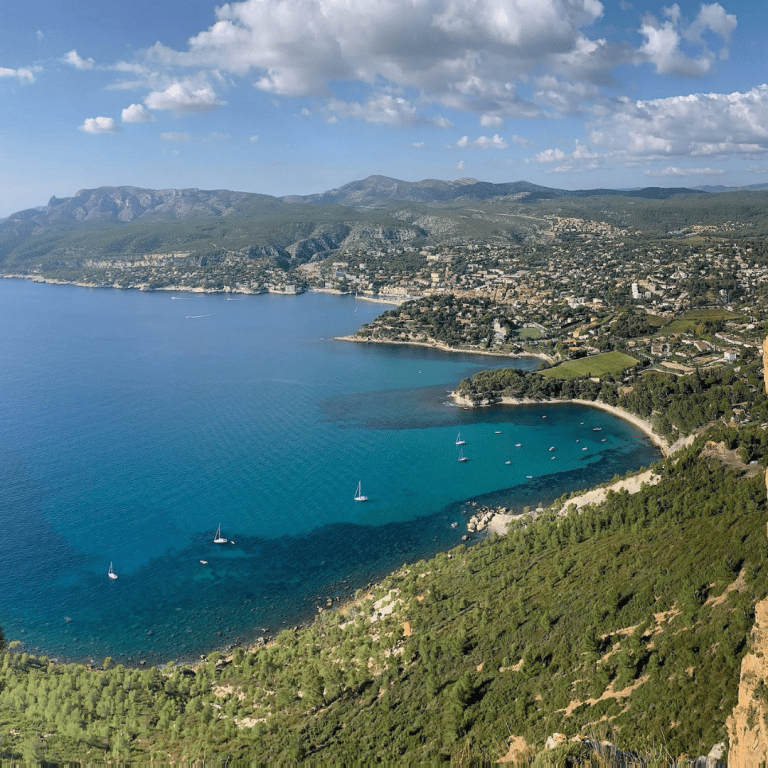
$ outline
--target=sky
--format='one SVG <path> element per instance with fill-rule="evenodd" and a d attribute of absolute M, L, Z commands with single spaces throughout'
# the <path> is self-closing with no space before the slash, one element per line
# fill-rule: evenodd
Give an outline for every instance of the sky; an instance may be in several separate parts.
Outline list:
<path fill-rule="evenodd" d="M 199 0 L 29 0 L 3 3 L 0 12 L 0 217 L 98 186 L 224 189 L 279 195 L 321 192 L 376 173 L 405 180 L 473 178 L 493 182 L 525 181 L 565 189 L 719 185 L 738 186 L 768 182 L 768 7 L 760 0 L 661 3 L 646 0 L 245 0 L 223 4 Z"/>

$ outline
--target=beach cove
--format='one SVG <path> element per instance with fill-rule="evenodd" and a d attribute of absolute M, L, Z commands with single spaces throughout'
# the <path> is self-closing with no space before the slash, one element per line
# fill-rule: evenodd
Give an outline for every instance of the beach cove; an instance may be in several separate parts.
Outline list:
<path fill-rule="evenodd" d="M 0 354 L 6 363 L 0 374 L 0 516 L 12 536 L 0 543 L 5 568 L 0 572 L 0 611 L 5 637 L 21 641 L 27 651 L 65 660 L 97 661 L 108 655 L 125 664 L 196 658 L 212 649 L 247 643 L 310 619 L 330 603 L 334 607 L 403 564 L 455 547 L 465 532 L 464 505 L 470 501 L 523 508 L 600 483 L 657 459 L 660 452 L 632 425 L 578 403 L 469 410 L 457 407 L 448 396 L 462 379 L 484 368 L 511 364 L 536 369 L 538 359 L 514 360 L 400 345 L 340 344 L 333 337 L 349 335 L 382 310 L 374 304 L 318 292 L 292 296 L 243 296 L 100 290 L 7 280 L 0 282 Z M 461 431 L 467 462 L 458 465 L 457 432 Z M 355 503 L 352 496 L 359 481 L 369 502 Z M 212 543 L 219 523 L 227 545 Z M 550 460 L 548 446 L 559 444 L 557 461 Z M 111 561 L 119 579 L 106 577 Z"/>

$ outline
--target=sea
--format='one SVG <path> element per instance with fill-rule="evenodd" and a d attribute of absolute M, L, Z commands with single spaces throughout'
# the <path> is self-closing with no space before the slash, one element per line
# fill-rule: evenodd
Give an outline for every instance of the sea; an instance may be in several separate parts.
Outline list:
<path fill-rule="evenodd" d="M 0 628 L 21 650 L 61 660 L 101 663 L 106 656 L 127 665 L 186 661 L 308 621 L 329 603 L 339 607 L 358 590 L 402 565 L 460 545 L 472 502 L 503 505 L 521 511 L 654 462 L 661 454 L 635 426 L 597 409 L 571 403 L 462 409 L 448 397 L 463 378 L 490 367 L 537 368 L 540 360 L 444 352 L 413 346 L 338 341 L 388 308 L 348 296 L 311 292 L 296 296 L 202 294 L 89 288 L 0 279 Z M 359 482 L 367 502 L 353 500 Z M 212 542 L 219 525 L 226 544 Z M 107 578 L 111 564 L 118 579 Z"/>

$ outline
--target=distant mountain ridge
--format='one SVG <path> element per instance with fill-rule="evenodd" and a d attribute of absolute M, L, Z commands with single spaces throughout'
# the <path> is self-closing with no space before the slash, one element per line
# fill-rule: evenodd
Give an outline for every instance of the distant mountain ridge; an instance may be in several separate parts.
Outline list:
<path fill-rule="evenodd" d="M 279 204 L 278 198 L 252 193 L 223 190 L 175 189 L 157 190 L 125 186 L 79 190 L 73 197 L 63 198 L 51 197 L 46 207 L 29 209 L 12 214 L 0 224 L 25 223 L 60 225 L 87 223 L 129 223 L 139 219 L 150 221 L 168 221 L 200 217 L 206 218 L 232 215 L 255 202 L 274 201 Z"/>
<path fill-rule="evenodd" d="M 252 260 L 267 260 L 282 273 L 297 265 L 329 255 L 491 243 L 510 245 L 550 238 L 552 224 L 564 217 L 638 230 L 660 237 L 701 224 L 715 226 L 724 221 L 738 222 L 742 230 L 754 233 L 768 227 L 760 192 L 707 193 L 687 188 L 563 190 L 525 182 L 493 183 L 466 178 L 409 182 L 377 174 L 319 194 L 276 196 L 222 189 L 204 190 L 195 188 L 155 190 L 125 185 L 81 190 L 71 197 L 51 197 L 47 205 L 20 211 L 0 221 L 0 272 L 5 275 L 38 274 L 65 279 L 115 263 L 140 264 L 145 256 L 174 259 L 189 258 L 200 269 L 229 258 L 251 267 Z"/>
<path fill-rule="evenodd" d="M 518 202 L 535 202 L 562 197 L 586 197 L 602 195 L 616 195 L 657 199 L 664 199 L 677 194 L 701 194 L 700 190 L 688 188 L 666 188 L 652 187 L 636 190 L 622 190 L 600 189 L 571 191 L 543 186 L 524 181 L 501 183 L 484 182 L 469 178 L 463 178 L 451 181 L 429 179 L 416 182 L 409 182 L 378 175 L 374 175 L 361 180 L 351 182 L 339 188 L 312 195 L 282 197 L 284 201 L 311 203 L 333 203 L 353 207 L 378 207 L 395 203 L 436 203 L 464 199 L 486 200 L 493 198 L 513 198 Z"/>
<path fill-rule="evenodd" d="M 703 194 L 698 190 L 683 188 L 649 188 L 628 191 L 603 189 L 572 191 L 542 186 L 523 181 L 504 183 L 490 183 L 467 178 L 448 181 L 429 179 L 416 182 L 410 182 L 379 175 L 374 175 L 322 193 L 277 197 L 255 193 L 222 190 L 203 190 L 195 188 L 155 190 L 130 186 L 110 186 L 78 191 L 73 197 L 65 198 L 52 197 L 45 207 L 19 211 L 0 221 L 0 230 L 14 229 L 20 234 L 28 234 L 35 229 L 93 223 L 127 224 L 136 221 L 171 221 L 195 218 L 215 218 L 236 215 L 248 215 L 258 209 L 261 213 L 265 207 L 278 212 L 282 204 L 332 204 L 359 209 L 380 208 L 403 203 L 444 203 L 460 200 L 487 200 L 495 198 L 512 198 L 517 202 L 530 203 L 563 197 L 587 197 L 601 195 L 663 199 L 679 194 Z"/>

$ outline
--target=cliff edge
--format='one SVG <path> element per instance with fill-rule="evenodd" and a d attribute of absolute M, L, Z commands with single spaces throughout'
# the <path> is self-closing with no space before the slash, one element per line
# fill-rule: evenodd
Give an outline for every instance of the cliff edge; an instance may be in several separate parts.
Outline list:
<path fill-rule="evenodd" d="M 727 722 L 729 745 L 728 768 L 750 768 L 760 765 L 768 765 L 768 697 L 765 693 L 768 682 L 768 598 L 755 606 L 755 622 L 750 638 L 750 651 L 743 657 L 737 704 Z M 768 394 L 768 336 L 762 346 L 765 387 Z M 768 492 L 768 471 L 766 471 L 766 488 Z"/>

